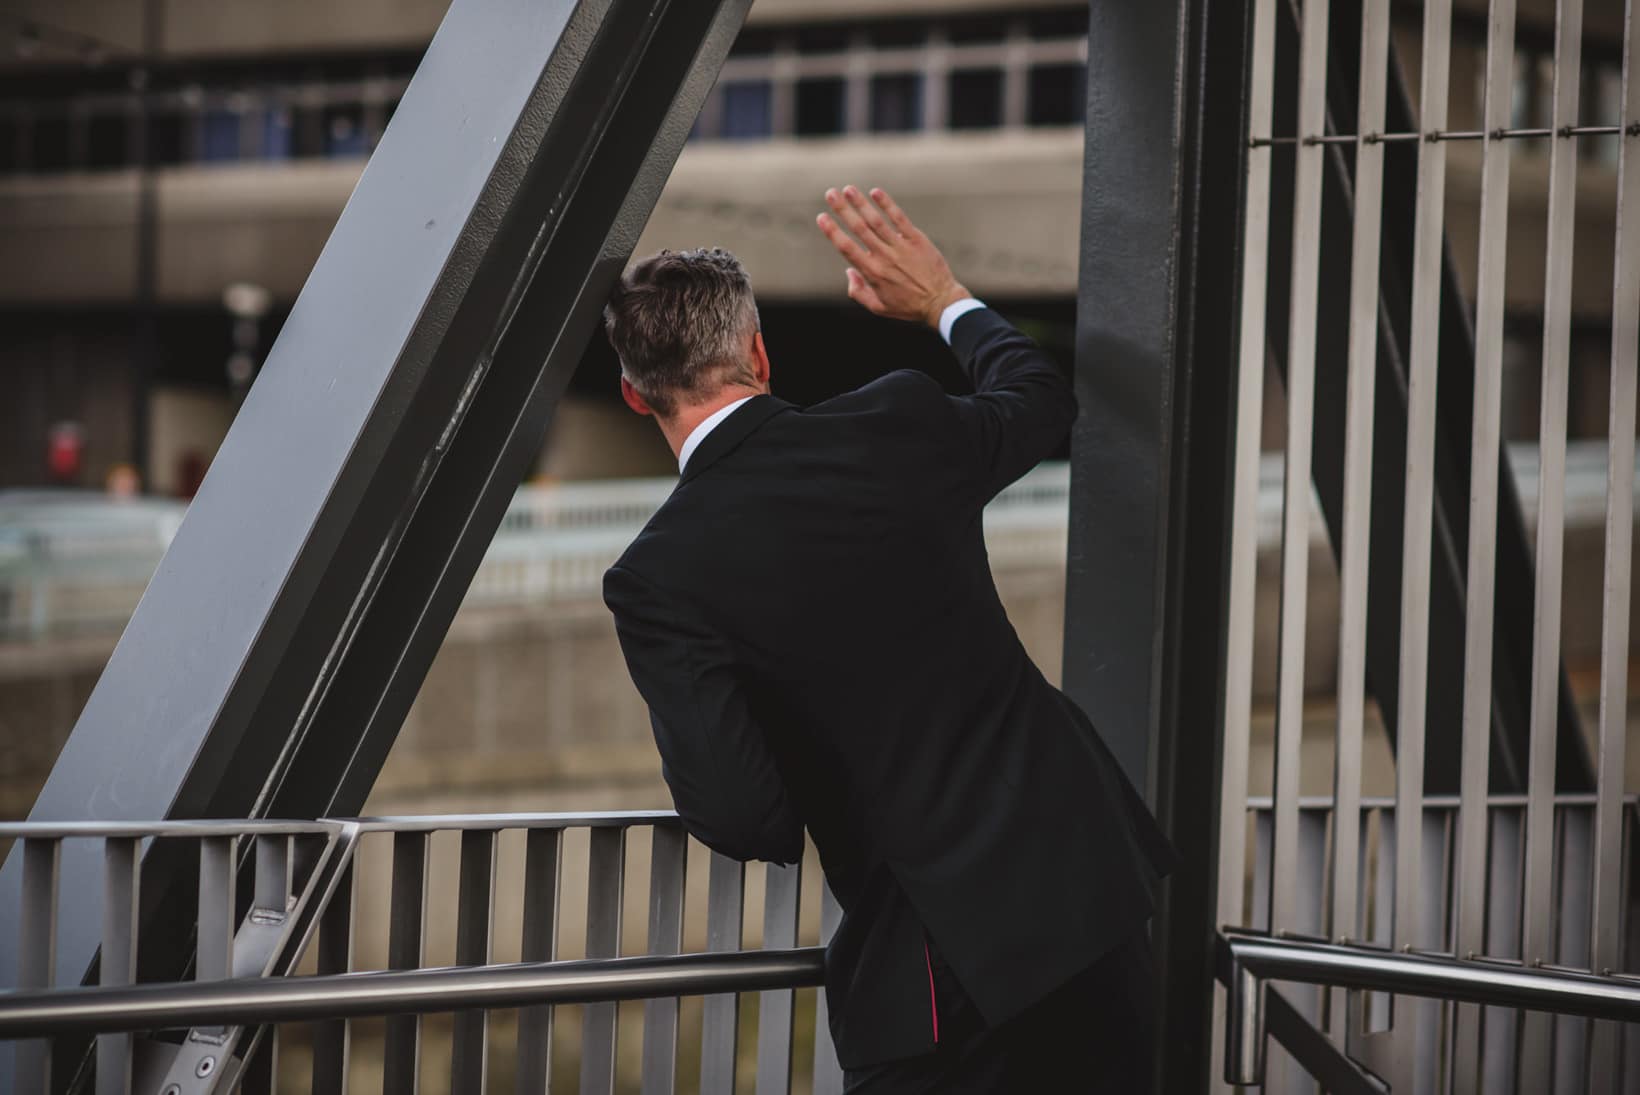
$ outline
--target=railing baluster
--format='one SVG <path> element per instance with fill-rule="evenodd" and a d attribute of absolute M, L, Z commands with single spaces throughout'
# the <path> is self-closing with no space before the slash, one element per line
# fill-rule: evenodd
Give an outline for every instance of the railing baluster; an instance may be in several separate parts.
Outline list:
<path fill-rule="evenodd" d="M 21 849 L 23 863 L 22 906 L 19 917 L 18 988 L 22 990 L 50 987 L 54 981 L 60 840 L 53 838 L 24 838 Z M 15 1073 L 18 1092 L 47 1091 L 51 1080 L 50 1061 L 51 1043 L 45 1039 L 30 1039 L 16 1045 Z"/>
<path fill-rule="evenodd" d="M 815 1048 L 812 1095 L 842 1095 L 844 1077 L 837 1056 L 829 1025 L 829 1015 L 824 986 L 817 989 Z M 822 883 L 820 919 L 820 944 L 827 945 L 835 932 L 842 916 L 842 909 L 828 886 Z"/>
<path fill-rule="evenodd" d="M 1287 424 L 1284 475 L 1274 771 L 1274 834 L 1270 927 L 1276 932 L 1293 930 L 1299 897 L 1297 892 L 1299 821 L 1298 801 L 1303 727 L 1304 673 L 1312 480 L 1313 419 L 1322 179 L 1326 147 L 1317 144 L 1297 146 L 1295 162 L 1287 368 Z M 1304 0 L 1300 24 L 1298 132 L 1319 134 L 1325 129 L 1328 28 L 1328 0 Z"/>
<path fill-rule="evenodd" d="M 136 916 L 139 893 L 139 839 L 112 836 L 105 841 L 105 873 L 103 921 L 99 962 L 99 984 L 108 987 L 132 984 L 136 973 Z M 132 1083 L 132 1035 L 123 1033 L 98 1035 L 96 1053 L 97 1095 L 129 1095 Z"/>
<path fill-rule="evenodd" d="M 587 922 L 587 958 L 617 958 L 620 948 L 625 855 L 625 829 L 616 827 L 594 827 L 590 834 Z M 614 1091 L 615 1076 L 617 1004 L 610 1002 L 586 1005 L 583 1010 L 582 1067 L 579 1091 L 583 1095 L 609 1094 Z"/>
<path fill-rule="evenodd" d="M 1420 920 L 1423 877 L 1421 858 L 1428 668 L 1435 439 L 1447 147 L 1446 142 L 1420 142 L 1418 151 L 1407 405 L 1407 434 L 1402 571 L 1399 679 L 1396 725 L 1396 871 L 1392 938 L 1396 949 L 1427 947 L 1426 926 Z M 1419 129 L 1425 133 L 1446 129 L 1449 88 L 1451 0 L 1430 0 L 1424 5 Z M 1418 1058 L 1415 1041 L 1423 1036 L 1415 1020 L 1416 1005 L 1408 997 L 1395 1001 L 1393 1090 L 1413 1091 Z"/>
<path fill-rule="evenodd" d="M 1592 816 L 1589 808 L 1577 804 L 1559 808 L 1559 846 L 1557 880 L 1557 961 L 1559 965 L 1582 969 L 1590 968 Z M 1553 1023 L 1554 1049 L 1554 1091 L 1568 1095 L 1586 1095 L 1589 1089 L 1587 1044 L 1588 1020 L 1578 1016 L 1556 1016 Z"/>
<path fill-rule="evenodd" d="M 1488 135 L 1482 147 L 1474 375 L 1471 426 L 1471 480 L 1467 570 L 1460 786 L 1454 878 L 1457 904 L 1455 954 L 1473 958 L 1484 952 L 1486 878 L 1487 801 L 1491 738 L 1493 641 L 1500 448 L 1510 156 L 1510 141 L 1489 136 L 1512 124 L 1516 0 L 1492 0 L 1489 22 L 1483 129 Z M 1476 1005 L 1458 1004 L 1452 1070 L 1456 1091 L 1478 1090 L 1481 1011 Z"/>
<path fill-rule="evenodd" d="M 1578 149 L 1573 141 L 1557 139 L 1551 143 L 1546 249 L 1534 620 L 1524 882 L 1523 957 L 1529 964 L 1554 961 L 1552 890 L 1555 774 L 1561 671 L 1561 612 L 1571 292 Z M 1555 130 L 1578 123 L 1583 0 L 1557 0 L 1552 123 Z M 1548 1015 L 1528 1011 L 1522 1021 L 1519 1080 L 1525 1090 L 1546 1091 L 1550 1080 L 1551 1024 Z"/>
<path fill-rule="evenodd" d="M 1623 844 L 1622 796 L 1625 778 L 1628 693 L 1637 373 L 1640 369 L 1640 131 L 1620 137 L 1612 326 L 1611 390 L 1608 429 L 1608 473 L 1598 761 L 1595 823 L 1592 960 L 1596 973 L 1621 968 Z M 1620 1089 L 1623 1052 L 1615 1023 L 1597 1022 L 1592 1035 L 1590 1090 L 1598 1095 L 1615 1095 Z M 1640 6 L 1630 2 L 1625 10 L 1622 120 L 1632 123 L 1640 120 Z M 1629 1086 L 1640 1086 L 1640 1075 Z"/>
<path fill-rule="evenodd" d="M 658 825 L 652 828 L 651 873 L 649 900 L 649 933 L 648 952 L 653 955 L 679 954 L 682 943 L 683 907 L 687 855 L 687 836 L 681 826 Z M 675 1087 L 677 1053 L 678 998 L 667 997 L 648 1000 L 644 1006 L 643 1057 L 641 1088 L 644 1095 L 671 1095 Z"/>
<path fill-rule="evenodd" d="M 756 1089 L 760 1093 L 789 1092 L 791 1086 L 794 989 L 764 990 L 760 993 Z M 801 862 L 790 866 L 767 865 L 763 948 L 791 948 L 796 946 L 801 876 Z"/>
<path fill-rule="evenodd" d="M 233 956 L 235 837 L 210 836 L 199 840 L 199 881 L 197 935 L 196 979 L 202 981 L 222 980 L 231 976 Z"/>
<path fill-rule="evenodd" d="M 389 969 L 420 969 L 424 959 L 429 834 L 424 831 L 401 831 L 393 834 L 389 919 L 388 962 Z M 388 1016 L 385 1021 L 383 1095 L 419 1090 L 421 1016 L 417 1015 Z"/>
<path fill-rule="evenodd" d="M 703 1002 L 702 1049 L 700 1095 L 734 1095 L 736 1067 L 736 1041 L 739 1005 L 738 993 L 708 995 Z M 709 869 L 707 943 L 708 952 L 734 951 L 741 947 L 743 920 L 744 865 L 713 852 Z"/>
<path fill-rule="evenodd" d="M 1264 380 L 1268 349 L 1266 341 L 1272 150 L 1266 145 L 1247 152 L 1242 263 L 1231 526 L 1227 582 L 1226 641 L 1218 863 L 1218 924 L 1245 924 L 1244 902 L 1248 777 L 1253 666 L 1254 617 L 1257 576 L 1259 472 Z M 1248 125 L 1251 134 L 1270 133 L 1273 100 L 1275 0 L 1253 0 L 1249 56 Z M 1211 1067 L 1215 1090 L 1223 1090 L 1223 1038 L 1214 1034 Z M 1215 987 L 1213 1030 L 1223 1030 L 1224 994 Z"/>
<path fill-rule="evenodd" d="M 1511 807 L 1494 807 L 1491 816 L 1491 845 L 1489 859 L 1488 917 L 1486 951 L 1489 956 L 1502 958 L 1520 955 L 1521 931 L 1520 915 L 1522 892 L 1522 809 Z M 1517 1010 L 1490 1006 L 1483 1009 L 1484 1036 L 1482 1040 L 1481 1084 L 1474 1090 L 1507 1092 L 1515 1090 L 1516 1064 Z"/>
<path fill-rule="evenodd" d="M 1365 676 L 1374 414 L 1380 293 L 1379 275 L 1385 145 L 1378 142 L 1356 142 L 1346 394 L 1342 536 L 1339 553 L 1340 588 L 1333 830 L 1334 859 L 1330 915 L 1325 927 L 1335 941 L 1357 940 L 1361 929 L 1358 918 L 1361 833 L 1361 769 L 1366 692 Z M 1389 35 L 1389 0 L 1367 0 L 1362 6 L 1358 124 L 1359 132 L 1381 132 L 1384 126 Z M 1332 995 L 1332 1035 L 1342 1042 L 1346 995 L 1340 989 Z"/>
<path fill-rule="evenodd" d="M 357 858 L 353 857 L 342 869 L 321 918 L 317 948 L 317 972 L 321 974 L 346 973 L 352 966 L 353 936 Z M 339 1095 L 346 1090 L 350 1056 L 350 1029 L 347 1019 L 317 1021 L 313 1025 L 312 1092 L 316 1095 Z"/>
<path fill-rule="evenodd" d="M 471 966 L 489 964 L 491 953 L 496 853 L 496 833 L 492 830 L 465 830 L 461 832 L 456 947 L 456 965 Z M 481 1008 L 455 1013 L 452 1038 L 451 1089 L 453 1095 L 482 1095 L 487 1086 L 488 1012 Z"/>
<path fill-rule="evenodd" d="M 556 958 L 557 923 L 560 897 L 560 864 L 561 832 L 556 829 L 531 829 L 526 838 L 521 961 L 550 961 Z M 545 1095 L 550 1085 L 553 1009 L 550 1004 L 522 1008 L 519 1015 L 517 1091 Z"/>

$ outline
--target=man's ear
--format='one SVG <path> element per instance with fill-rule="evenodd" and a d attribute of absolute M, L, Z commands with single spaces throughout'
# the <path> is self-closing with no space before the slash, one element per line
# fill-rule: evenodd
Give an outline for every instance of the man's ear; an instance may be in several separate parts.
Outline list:
<path fill-rule="evenodd" d="M 654 412 L 628 379 L 623 376 L 620 380 L 620 386 L 623 399 L 631 410 L 640 415 L 651 416 Z"/>
<path fill-rule="evenodd" d="M 767 387 L 769 383 L 771 372 L 771 365 L 761 331 L 754 331 L 753 351 L 754 377 L 758 384 Z"/>

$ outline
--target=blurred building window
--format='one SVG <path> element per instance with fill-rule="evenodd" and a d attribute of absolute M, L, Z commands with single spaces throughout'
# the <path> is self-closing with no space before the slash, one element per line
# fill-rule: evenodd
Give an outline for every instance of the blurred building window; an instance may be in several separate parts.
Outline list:
<path fill-rule="evenodd" d="M 259 115 L 261 134 L 261 155 L 267 159 L 289 159 L 294 153 L 294 112 L 286 105 L 271 105 L 260 110 Z"/>
<path fill-rule="evenodd" d="M 150 162 L 156 166 L 167 166 L 185 162 L 187 147 L 187 122 L 183 115 L 174 109 L 156 113 L 151 117 L 149 127 L 149 150 Z"/>
<path fill-rule="evenodd" d="M 841 52 L 848 46 L 851 31 L 848 27 L 840 25 L 824 25 L 820 26 L 799 27 L 793 34 L 794 46 L 800 54 Z"/>
<path fill-rule="evenodd" d="M 364 121 L 362 105 L 356 102 L 330 104 L 324 110 L 325 155 L 334 158 L 363 156 L 371 150 Z"/>
<path fill-rule="evenodd" d="M 220 105 L 216 105 L 204 111 L 201 119 L 200 160 L 207 162 L 231 162 L 241 159 L 241 117 L 238 111 Z"/>
<path fill-rule="evenodd" d="M 1029 74 L 1027 120 L 1031 126 L 1049 126 L 1077 124 L 1083 120 L 1086 89 L 1086 66 L 1074 64 L 1042 65 L 1032 69 Z"/>
<path fill-rule="evenodd" d="M 768 80 L 728 82 L 722 86 L 722 137 L 729 139 L 752 139 L 769 137 L 772 132 L 772 83 Z"/>
<path fill-rule="evenodd" d="M 127 165 L 132 159 L 133 116 L 129 110 L 115 108 L 93 113 L 87 122 L 87 151 L 85 167 L 92 169 L 114 169 Z"/>
<path fill-rule="evenodd" d="M 325 113 L 322 107 L 307 101 L 292 109 L 292 155 L 301 158 L 325 156 L 328 145 Z"/>
<path fill-rule="evenodd" d="M 1001 125 L 1003 114 L 1003 72 L 999 69 L 957 69 L 950 74 L 949 95 L 950 125 L 953 129 L 995 128 Z"/>
<path fill-rule="evenodd" d="M 1009 21 L 1005 16 L 996 15 L 958 18 L 950 21 L 948 28 L 948 34 L 951 41 L 957 44 L 970 43 L 1001 42 L 1007 34 Z"/>
<path fill-rule="evenodd" d="M 64 171 L 71 168 L 71 148 L 70 119 L 66 114 L 58 110 L 37 114 L 34 120 L 31 165 L 33 170 L 43 172 Z"/>
<path fill-rule="evenodd" d="M 796 86 L 796 106 L 795 133 L 800 136 L 819 136 L 840 134 L 844 131 L 845 111 L 845 82 L 842 77 L 816 77 L 798 80 Z"/>
<path fill-rule="evenodd" d="M 870 127 L 873 132 L 905 132 L 920 129 L 922 110 L 922 75 L 913 73 L 897 73 L 875 76 L 870 81 Z"/>
<path fill-rule="evenodd" d="M 19 112 L 0 111 L 0 173 L 18 173 L 23 167 L 21 148 L 26 136 L 26 130 L 22 116 Z"/>

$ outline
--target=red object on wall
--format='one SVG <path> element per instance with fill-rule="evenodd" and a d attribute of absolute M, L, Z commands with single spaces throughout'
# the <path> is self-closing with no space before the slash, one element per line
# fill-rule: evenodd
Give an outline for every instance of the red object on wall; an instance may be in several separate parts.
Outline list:
<path fill-rule="evenodd" d="M 49 473 L 53 479 L 59 482 L 71 482 L 80 478 L 83 468 L 85 443 L 83 431 L 79 424 L 74 422 L 59 422 L 51 427 L 48 435 L 47 464 Z"/>

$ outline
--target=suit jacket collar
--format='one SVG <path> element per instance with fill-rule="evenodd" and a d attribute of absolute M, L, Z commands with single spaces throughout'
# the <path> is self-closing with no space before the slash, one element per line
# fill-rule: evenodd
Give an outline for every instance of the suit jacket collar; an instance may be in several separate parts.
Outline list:
<path fill-rule="evenodd" d="M 770 395 L 757 395 L 742 404 L 705 437 L 691 455 L 680 477 L 680 484 L 695 477 L 733 449 L 775 415 L 792 408 L 792 404 Z"/>

